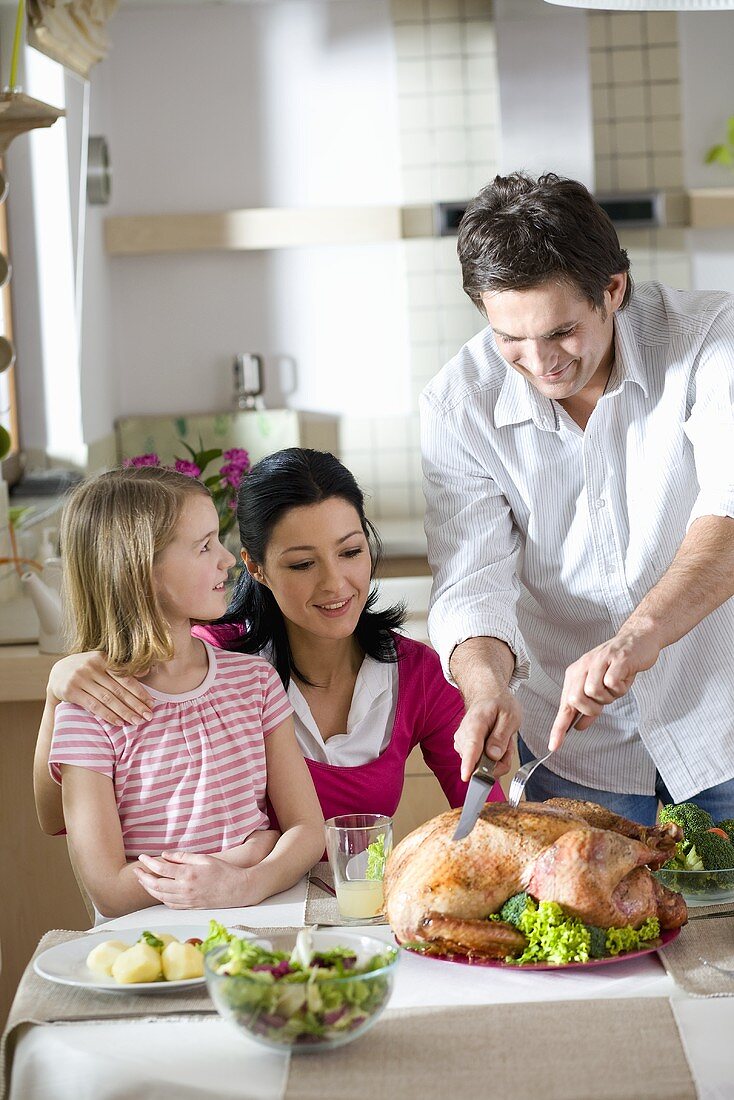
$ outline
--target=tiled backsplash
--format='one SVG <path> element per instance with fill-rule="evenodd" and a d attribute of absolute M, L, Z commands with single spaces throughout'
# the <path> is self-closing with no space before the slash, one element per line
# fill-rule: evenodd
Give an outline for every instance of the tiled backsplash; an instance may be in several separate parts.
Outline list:
<path fill-rule="evenodd" d="M 406 204 L 462 200 L 479 190 L 498 171 L 499 117 L 495 41 L 489 0 L 392 0 L 392 6 L 398 85 L 403 195 Z M 423 515 L 419 445 L 418 396 L 428 381 L 468 338 L 483 326 L 482 318 L 462 291 L 455 237 L 409 241 L 402 245 L 409 307 L 409 377 L 412 411 L 408 416 L 389 417 L 389 394 L 383 418 L 346 417 L 341 424 L 341 454 L 370 497 L 370 512 L 378 517 Z"/>
<path fill-rule="evenodd" d="M 486 0 L 392 0 L 398 83 L 403 188 L 405 202 L 453 201 L 473 195 L 498 172 L 500 128 L 496 55 L 491 3 Z M 597 191 L 679 188 L 682 184 L 682 148 L 677 17 L 672 13 L 594 13 L 588 15 Z M 417 405 L 419 392 L 442 365 L 484 324 L 482 318 L 463 293 L 454 237 L 402 244 L 410 314 L 410 385 L 413 413 L 391 418 L 389 394 L 381 418 L 343 417 L 340 432 L 341 454 L 370 497 L 370 511 L 376 518 L 423 515 Z M 640 281 L 655 277 L 683 289 L 691 283 L 683 229 L 629 230 L 619 236 L 630 255 L 633 277 Z"/>

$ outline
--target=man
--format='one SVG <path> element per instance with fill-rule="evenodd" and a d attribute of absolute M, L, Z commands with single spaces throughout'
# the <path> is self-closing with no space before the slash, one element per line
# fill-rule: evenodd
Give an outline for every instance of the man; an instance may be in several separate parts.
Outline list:
<path fill-rule="evenodd" d="M 531 800 L 561 795 L 595 800 L 637 821 L 653 823 L 658 802 L 695 799 L 718 819 L 734 817 L 734 298 L 722 293 L 678 292 L 653 282 L 633 291 L 628 260 L 609 218 L 580 183 L 548 174 L 535 181 L 520 173 L 497 178 L 472 201 L 460 226 L 458 248 L 465 290 L 490 322 L 430 383 L 420 399 L 429 557 L 434 575 L 428 630 L 449 678 L 460 687 L 468 709 L 454 741 L 467 779 L 484 745 L 502 773 L 508 770 L 512 739 L 519 730 L 522 761 L 555 749 L 547 767 L 537 768 L 526 789 Z"/>

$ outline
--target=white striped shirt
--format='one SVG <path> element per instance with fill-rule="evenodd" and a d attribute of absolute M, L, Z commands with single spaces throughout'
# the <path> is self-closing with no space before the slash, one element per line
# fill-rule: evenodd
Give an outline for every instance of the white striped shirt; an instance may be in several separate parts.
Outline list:
<path fill-rule="evenodd" d="M 506 642 L 517 658 L 512 683 L 524 708 L 523 738 L 536 756 L 545 752 L 568 664 L 612 637 L 669 566 L 693 520 L 704 515 L 734 516 L 734 297 L 721 293 L 678 292 L 653 282 L 636 288 L 628 307 L 614 317 L 615 361 L 608 386 L 583 432 L 558 403 L 543 397 L 500 356 L 490 327 L 483 330 L 429 383 L 420 400 L 428 549 L 434 580 L 428 628 L 449 680 L 448 663 L 453 647 L 470 637 L 493 636 Z M 656 767 L 677 802 L 734 776 L 734 599 L 729 599 L 675 644 L 664 649 L 654 667 L 638 676 L 627 695 L 606 707 L 589 732 L 571 733 L 553 759 L 554 772 L 593 788 L 640 794 L 653 794 Z"/>
<path fill-rule="evenodd" d="M 256 829 L 269 827 L 265 807 L 267 776 L 264 738 L 293 712 L 276 671 L 262 658 L 219 650 L 204 642 L 210 667 L 204 680 L 194 691 L 173 695 L 145 687 L 154 700 L 151 719 L 136 726 L 112 726 L 74 704 L 62 703 L 57 707 L 49 766 L 53 779 L 60 781 L 60 764 L 69 764 L 100 772 L 112 778 L 127 859 L 174 849 L 215 854 L 242 843 Z"/>

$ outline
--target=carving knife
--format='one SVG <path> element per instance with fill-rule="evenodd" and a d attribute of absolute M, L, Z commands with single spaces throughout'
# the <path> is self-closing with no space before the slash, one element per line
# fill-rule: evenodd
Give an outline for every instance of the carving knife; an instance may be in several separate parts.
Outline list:
<path fill-rule="evenodd" d="M 494 782 L 494 775 L 497 762 L 492 760 L 483 751 L 470 780 L 459 822 L 452 839 L 454 841 L 465 838 L 472 830 L 479 816 Z"/>

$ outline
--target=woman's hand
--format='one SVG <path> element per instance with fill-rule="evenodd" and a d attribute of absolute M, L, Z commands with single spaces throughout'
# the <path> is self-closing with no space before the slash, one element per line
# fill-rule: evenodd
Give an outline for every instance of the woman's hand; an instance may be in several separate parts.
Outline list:
<path fill-rule="evenodd" d="M 239 867 L 216 856 L 188 852 L 172 851 L 157 857 L 140 854 L 137 864 L 131 865 L 139 884 L 154 898 L 171 909 L 216 908 L 256 904 L 259 900 L 250 870 Z"/>
<path fill-rule="evenodd" d="M 133 677 L 118 676 L 108 671 L 104 655 L 97 651 L 73 654 L 60 660 L 52 667 L 47 690 L 57 700 L 77 704 L 100 719 L 112 725 L 128 724 L 135 725 L 151 717 L 152 700 L 143 685 Z"/>

